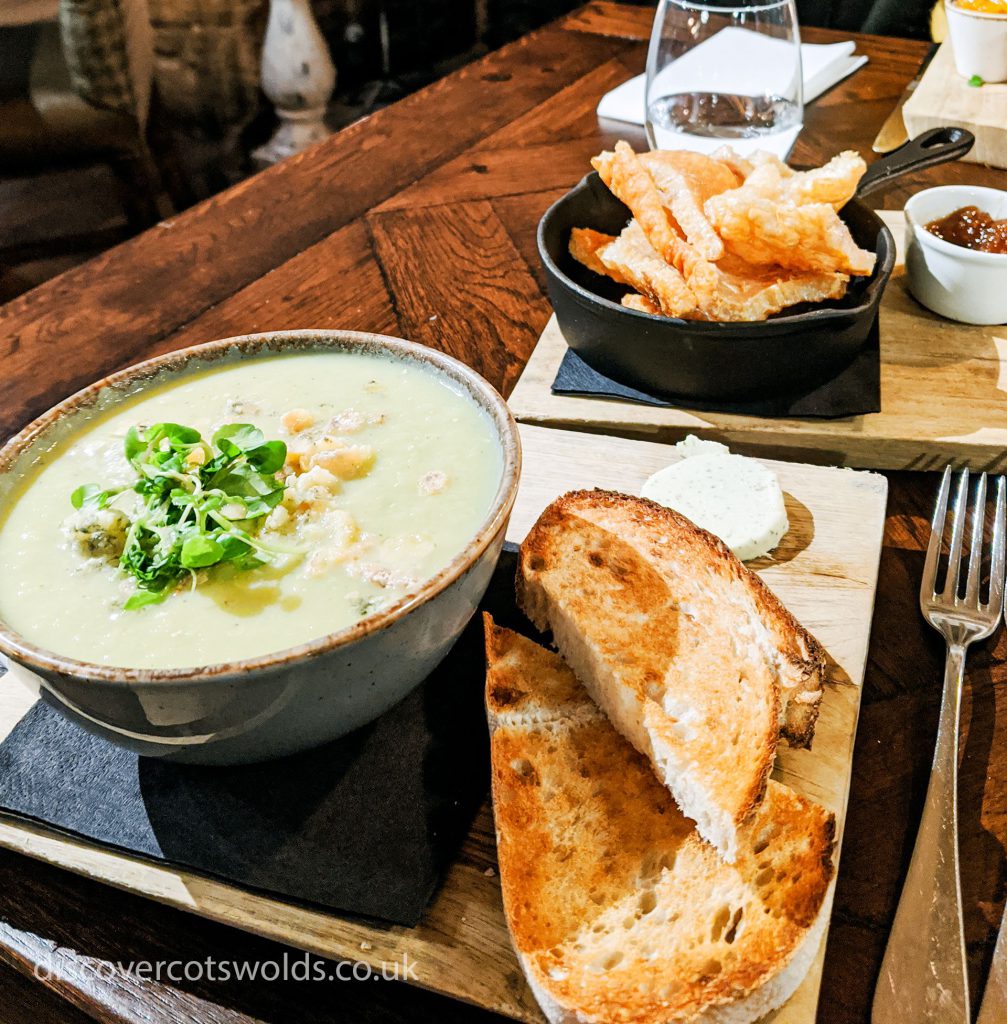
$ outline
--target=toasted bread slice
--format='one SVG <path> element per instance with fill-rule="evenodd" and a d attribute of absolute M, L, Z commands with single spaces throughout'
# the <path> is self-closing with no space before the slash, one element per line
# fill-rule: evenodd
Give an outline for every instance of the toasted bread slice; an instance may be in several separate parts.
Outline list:
<path fill-rule="evenodd" d="M 550 629 L 561 654 L 618 730 L 647 757 L 686 815 L 696 821 L 699 831 L 730 861 L 734 857 L 737 830 L 763 798 L 780 733 L 801 746 L 810 744 L 821 693 L 824 656 L 819 644 L 796 621 L 755 574 L 746 569 L 719 540 L 670 509 L 641 498 L 597 490 L 566 493 L 545 510 L 521 547 L 517 584 L 519 604 L 539 629 Z"/>
<path fill-rule="evenodd" d="M 487 674 L 486 703 L 492 738 L 493 797 L 503 898 L 512 941 L 536 998 L 552 1024 L 620 1021 L 635 1024 L 748 1024 L 787 1001 L 804 976 L 818 949 L 828 916 L 824 908 L 831 873 L 834 820 L 824 809 L 771 780 L 764 801 L 739 833 L 736 864 L 728 866 L 684 818 L 645 760 L 612 727 L 559 656 L 508 630 L 497 628 L 486 615 Z"/>

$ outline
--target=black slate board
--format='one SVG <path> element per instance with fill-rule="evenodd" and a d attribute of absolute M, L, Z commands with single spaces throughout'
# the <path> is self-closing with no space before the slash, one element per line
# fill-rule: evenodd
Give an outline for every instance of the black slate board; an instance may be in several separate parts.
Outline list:
<path fill-rule="evenodd" d="M 224 768 L 177 765 L 134 755 L 77 728 L 44 702 L 36 703 L 0 746 L 0 814 L 33 821 L 114 849 L 177 866 L 276 897 L 406 926 L 417 924 L 446 867 L 454 857 L 488 788 L 488 740 L 483 705 L 484 663 L 481 616 L 476 615 L 448 657 L 418 689 L 375 722 L 321 748 L 263 764 Z M 512 595 L 516 553 L 505 550 L 483 605 L 504 625 L 519 620 Z"/>

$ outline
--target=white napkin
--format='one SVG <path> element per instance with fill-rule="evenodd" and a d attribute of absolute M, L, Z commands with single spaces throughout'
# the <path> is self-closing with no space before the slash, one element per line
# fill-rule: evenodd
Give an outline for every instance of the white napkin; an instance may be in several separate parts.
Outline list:
<path fill-rule="evenodd" d="M 667 79 L 667 93 L 695 90 L 730 92 L 744 92 L 744 80 L 737 77 L 736 69 L 755 61 L 767 67 L 779 67 L 783 76 L 792 62 L 779 60 L 779 50 L 791 45 L 780 40 L 737 27 L 727 27 L 685 54 L 661 72 L 661 79 Z M 829 88 L 864 65 L 868 56 L 854 54 L 854 41 L 823 45 L 805 43 L 801 45 L 804 103 L 811 102 Z M 600 101 L 597 111 L 599 117 L 643 125 L 645 116 L 645 75 L 639 75 L 607 93 Z M 797 126 L 771 136 L 731 140 L 730 145 L 742 155 L 757 149 L 769 150 L 781 158 L 786 158 L 802 126 Z M 723 139 L 707 139 L 683 135 L 678 147 L 711 152 L 725 143 Z M 776 91 L 782 92 L 789 83 L 781 81 Z M 767 91 L 774 91 L 769 81 Z"/>

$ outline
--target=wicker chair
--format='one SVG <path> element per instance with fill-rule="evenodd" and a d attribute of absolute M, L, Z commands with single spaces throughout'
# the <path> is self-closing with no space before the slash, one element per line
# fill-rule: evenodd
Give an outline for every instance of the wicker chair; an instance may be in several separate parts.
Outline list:
<path fill-rule="evenodd" d="M 171 212 L 171 205 L 186 205 L 199 195 L 189 188 L 175 158 L 180 135 L 235 145 L 239 133 L 259 109 L 259 63 L 267 0 L 59 0 L 59 35 L 36 25 L 17 29 L 0 85 L 0 174 L 23 176 L 40 170 L 107 163 L 123 182 L 127 213 L 134 227 L 140 228 Z M 46 52 L 62 40 L 62 56 Z"/>
<path fill-rule="evenodd" d="M 136 229 L 150 223 L 160 213 L 159 197 L 162 191 L 157 167 L 144 141 L 142 122 L 137 118 L 135 103 L 120 79 L 121 102 L 98 105 L 75 91 L 60 49 L 60 40 L 54 26 L 33 25 L 17 30 L 5 64 L 4 88 L 0 96 L 0 168 L 5 177 L 24 176 L 41 171 L 107 163 L 123 183 L 123 196 L 129 221 Z"/>

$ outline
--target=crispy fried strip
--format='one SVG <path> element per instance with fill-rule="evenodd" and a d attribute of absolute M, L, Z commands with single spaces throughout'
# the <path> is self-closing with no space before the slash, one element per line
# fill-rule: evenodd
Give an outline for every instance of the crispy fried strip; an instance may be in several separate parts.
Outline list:
<path fill-rule="evenodd" d="M 689 241 L 704 258 L 713 261 L 720 259 L 725 251 L 723 243 L 703 211 L 703 204 L 710 196 L 736 187 L 737 180 L 734 172 L 724 165 L 702 154 L 680 151 L 656 151 L 639 156 L 640 161 L 651 175 L 664 203 L 670 210 Z"/>
<path fill-rule="evenodd" d="M 812 302 L 841 298 L 845 293 L 849 278 L 844 274 L 828 272 L 786 270 L 780 267 L 760 267 L 749 264 L 735 256 L 729 255 L 717 264 L 718 280 L 717 292 L 712 300 L 704 303 L 698 313 L 702 313 L 704 318 L 718 321 L 751 322 L 764 320 L 770 315 L 797 303 Z"/>
<path fill-rule="evenodd" d="M 739 189 L 710 197 L 704 208 L 730 252 L 755 265 L 778 265 L 791 269 L 866 275 L 872 273 L 876 260 L 875 254 L 859 248 L 831 205 L 824 203 L 798 205 L 792 202 L 771 198 L 748 187 L 747 183 Z"/>
<path fill-rule="evenodd" d="M 633 292 L 623 296 L 621 300 L 621 305 L 629 309 L 653 315 L 660 315 L 661 311 L 652 301 L 645 296 L 641 294 Z"/>
<path fill-rule="evenodd" d="M 804 172 L 796 172 L 783 181 L 783 190 L 787 198 L 799 204 L 814 203 L 828 203 L 838 210 L 853 197 L 860 180 L 868 167 L 860 155 L 852 151 L 843 151 L 823 166 Z"/>
<path fill-rule="evenodd" d="M 695 301 L 674 269 L 662 263 L 662 270 L 649 265 L 649 260 L 658 258 L 641 232 L 629 232 L 629 238 L 618 247 L 607 266 L 602 257 L 619 238 L 589 229 L 574 228 L 571 232 L 569 247 L 571 255 L 589 269 L 624 284 L 632 284 L 624 272 L 624 268 L 636 267 L 632 275 L 639 281 L 649 281 L 654 288 L 654 294 L 664 294 L 670 308 L 683 309 L 694 307 Z M 622 305 L 653 314 L 661 314 L 660 304 L 641 294 L 635 293 L 623 297 Z"/>
<path fill-rule="evenodd" d="M 697 305 L 696 297 L 676 269 L 664 261 L 652 247 L 639 224 L 633 220 L 614 242 L 599 251 L 599 256 L 606 267 L 620 274 L 625 281 L 648 299 L 666 315 L 680 317 L 692 311 Z"/>
<path fill-rule="evenodd" d="M 778 178 L 789 178 L 797 173 L 776 155 L 767 151 L 758 150 L 751 154 L 749 160 L 753 170 L 765 167 L 769 167 L 775 169 L 778 173 Z"/>
<path fill-rule="evenodd" d="M 632 212 L 641 229 L 656 252 L 681 273 L 697 297 L 710 296 L 716 287 L 716 275 L 710 263 L 701 256 L 675 231 L 653 179 L 629 145 L 621 140 L 616 145 L 615 152 L 607 151 L 592 159 L 592 164 L 608 187 Z"/>
<path fill-rule="evenodd" d="M 647 313 L 714 321 L 759 321 L 794 304 L 842 298 L 851 274 L 870 274 L 877 256 L 859 248 L 836 212 L 852 195 L 866 166 L 855 152 L 843 152 L 821 168 L 798 173 L 770 153 L 755 153 L 747 160 L 724 148 L 711 157 L 686 151 L 656 152 L 637 156 L 624 141 L 602 154 L 591 161 L 608 187 L 635 215 L 617 239 L 589 229 L 573 229 L 569 251 L 583 264 L 637 290 L 621 298 L 624 307 Z"/>
<path fill-rule="evenodd" d="M 711 156 L 687 150 L 657 150 L 638 154 L 639 161 L 653 174 L 655 168 L 666 167 L 676 170 L 690 179 L 695 186 L 703 189 L 707 195 L 712 195 L 733 187 L 732 183 L 737 181 L 737 173 L 724 163 Z"/>
<path fill-rule="evenodd" d="M 615 236 L 610 235 L 587 228 L 574 228 L 571 232 L 569 243 L 569 251 L 573 258 L 592 271 L 600 275 L 609 277 L 622 284 L 627 284 L 616 272 L 605 266 L 599 256 L 601 250 L 616 240 Z"/>
<path fill-rule="evenodd" d="M 757 151 L 746 160 L 742 160 L 727 147 L 723 147 L 713 155 L 742 176 L 745 183 L 766 192 L 776 191 L 781 199 L 789 200 L 801 205 L 809 203 L 828 203 L 838 209 L 851 199 L 861 178 L 866 171 L 866 164 L 856 151 L 842 151 L 822 166 L 801 172 L 794 170 L 772 153 Z"/>
<path fill-rule="evenodd" d="M 753 164 L 739 155 L 729 146 L 724 145 L 711 154 L 713 159 L 728 167 L 735 175 L 740 186 L 753 170 Z"/>
<path fill-rule="evenodd" d="M 685 180 L 681 178 L 671 202 L 671 209 L 678 222 L 686 233 L 686 237 L 704 259 L 715 261 L 721 258 L 725 251 L 724 244 L 705 215 L 702 206 L 689 191 Z"/>

